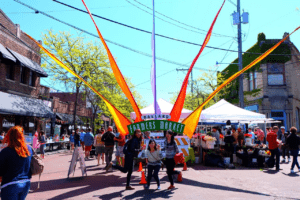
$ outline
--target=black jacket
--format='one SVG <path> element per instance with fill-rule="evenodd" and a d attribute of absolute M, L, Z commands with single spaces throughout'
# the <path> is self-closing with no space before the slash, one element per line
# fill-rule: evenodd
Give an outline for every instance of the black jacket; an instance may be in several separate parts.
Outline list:
<path fill-rule="evenodd" d="M 290 150 L 298 150 L 299 148 L 300 142 L 300 138 L 295 134 L 290 134 L 287 138 L 286 140 L 286 144 L 289 146 Z"/>
<path fill-rule="evenodd" d="M 141 151 L 140 148 L 140 140 L 136 138 L 134 138 L 128 142 L 131 142 L 127 145 L 129 145 L 128 148 L 128 153 L 124 156 L 133 157 L 131 158 L 136 157 L 137 157 L 139 152 Z"/>
<path fill-rule="evenodd" d="M 109 131 L 105 133 L 104 133 L 101 139 L 105 144 L 105 146 L 114 146 L 115 141 L 114 140 L 115 134 Z"/>

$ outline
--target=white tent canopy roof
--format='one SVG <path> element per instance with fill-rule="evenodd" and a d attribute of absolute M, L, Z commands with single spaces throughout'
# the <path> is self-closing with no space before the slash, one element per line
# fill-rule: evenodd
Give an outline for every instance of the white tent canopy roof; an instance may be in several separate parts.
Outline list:
<path fill-rule="evenodd" d="M 224 121 L 228 120 L 235 121 L 267 121 L 267 117 L 263 114 L 257 113 L 243 109 L 232 104 L 231 104 L 223 99 L 218 102 L 210 107 L 202 111 L 201 115 L 199 120 L 200 122 L 209 120 L 220 121 Z"/>
<path fill-rule="evenodd" d="M 161 98 L 157 100 L 159 106 L 162 114 L 170 114 L 174 105 L 167 101 Z M 154 114 L 154 103 L 152 103 L 152 104 L 140 110 L 142 115 L 150 115 Z M 186 118 L 192 111 L 186 109 L 182 109 L 182 113 L 181 114 L 180 119 Z M 131 118 L 131 119 L 135 120 L 136 116 L 135 112 L 131 112 L 130 116 Z"/>

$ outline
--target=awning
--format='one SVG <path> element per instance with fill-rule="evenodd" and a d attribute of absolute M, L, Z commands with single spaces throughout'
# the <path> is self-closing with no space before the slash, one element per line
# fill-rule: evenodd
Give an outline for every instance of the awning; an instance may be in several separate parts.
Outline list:
<path fill-rule="evenodd" d="M 8 59 L 12 61 L 17 62 L 16 58 L 1 44 L 0 45 L 0 53 L 2 57 Z"/>
<path fill-rule="evenodd" d="M 48 75 L 40 66 L 39 64 L 31 60 L 24 56 L 23 56 L 16 52 L 7 48 L 11 54 L 13 54 L 15 58 L 19 61 L 22 66 L 26 67 L 39 74 L 43 77 L 47 77 Z"/>
<path fill-rule="evenodd" d="M 42 100 L 31 98 L 16 95 L 2 92 L 0 92 L 0 114 L 20 115 L 23 116 L 32 116 L 46 118 L 51 118 L 55 116 L 54 114 L 49 107 L 44 104 Z"/>
<path fill-rule="evenodd" d="M 60 118 L 62 121 L 66 121 L 66 124 L 73 124 L 74 120 L 72 119 L 74 118 L 73 115 L 69 114 L 61 113 L 56 113 L 56 116 Z M 84 124 L 84 123 L 76 114 L 76 123 L 79 124 Z"/>

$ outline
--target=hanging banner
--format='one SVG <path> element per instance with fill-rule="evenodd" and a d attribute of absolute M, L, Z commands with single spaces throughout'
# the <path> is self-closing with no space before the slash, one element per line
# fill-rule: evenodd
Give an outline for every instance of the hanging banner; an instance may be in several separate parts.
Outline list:
<path fill-rule="evenodd" d="M 268 50 L 263 54 L 257 58 L 244 68 L 233 75 L 221 84 L 216 90 L 212 92 L 206 100 L 195 110 L 185 119 L 181 122 L 186 125 L 185 128 L 184 133 L 190 138 L 192 138 L 194 132 L 198 124 L 199 119 L 203 108 L 218 92 L 228 84 L 235 79 L 240 75 L 265 58 L 266 57 L 273 51 L 291 35 L 300 28 L 300 25 L 299 27 L 295 29 L 292 33 L 288 35 L 271 48 Z"/>
<path fill-rule="evenodd" d="M 156 131 L 167 130 L 171 130 L 174 132 L 179 133 L 183 133 L 183 132 L 185 125 L 180 123 L 171 121 L 163 120 L 148 120 L 150 121 L 145 121 L 128 125 L 128 129 L 130 134 L 133 135 L 133 134 L 136 129 L 140 129 L 142 133 L 143 132 L 148 131 L 153 131 L 158 130 Z"/>

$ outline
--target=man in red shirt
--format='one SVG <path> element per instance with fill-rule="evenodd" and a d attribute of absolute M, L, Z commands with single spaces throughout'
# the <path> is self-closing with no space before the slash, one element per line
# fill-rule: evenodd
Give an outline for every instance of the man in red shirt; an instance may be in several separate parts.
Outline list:
<path fill-rule="evenodd" d="M 271 131 L 267 134 L 267 138 L 266 139 L 269 144 L 269 149 L 271 153 L 271 156 L 267 161 L 265 165 L 266 167 L 270 165 L 272 161 L 273 163 L 276 155 L 276 168 L 277 172 L 279 169 L 279 165 L 280 153 L 278 148 L 279 144 L 279 142 L 277 140 L 277 135 L 279 128 L 276 126 L 274 126 L 273 129 L 273 131 Z"/>

